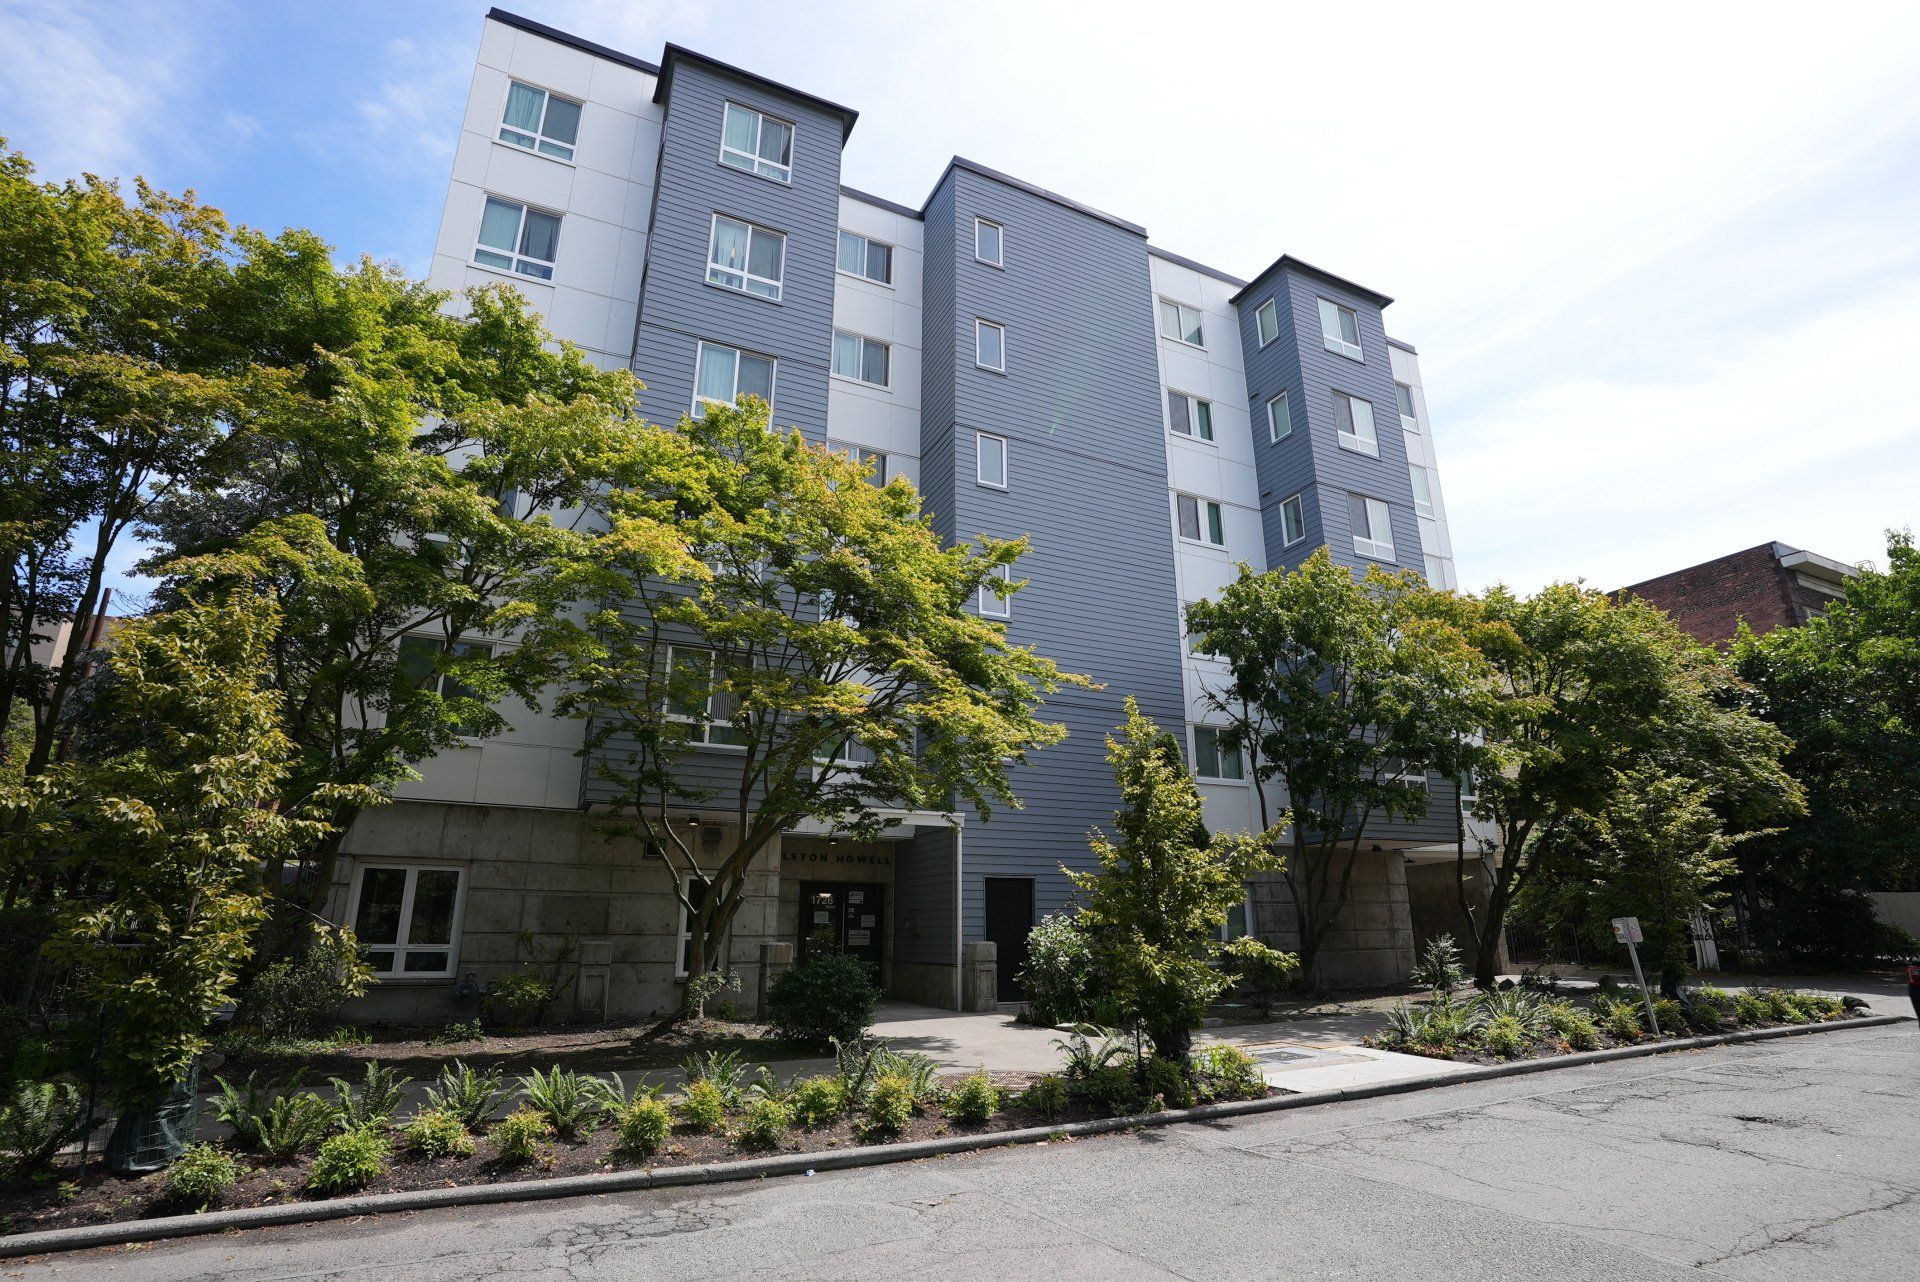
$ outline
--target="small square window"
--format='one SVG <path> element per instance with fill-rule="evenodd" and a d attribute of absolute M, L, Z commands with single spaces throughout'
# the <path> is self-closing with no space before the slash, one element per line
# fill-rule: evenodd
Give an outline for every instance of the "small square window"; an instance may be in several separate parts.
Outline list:
<path fill-rule="evenodd" d="M 1322 298 L 1318 302 L 1323 332 L 1323 343 L 1326 349 L 1358 361 L 1363 359 L 1356 313 L 1351 309 Z"/>
<path fill-rule="evenodd" d="M 731 102 L 725 102 L 723 110 L 723 127 L 719 159 L 721 164 L 783 183 L 790 183 L 794 132 L 792 124 Z"/>
<path fill-rule="evenodd" d="M 1215 440 L 1210 401 L 1180 392 L 1168 390 L 1169 427 L 1174 433 L 1210 442 Z"/>
<path fill-rule="evenodd" d="M 1194 496 L 1176 494 L 1176 521 L 1178 533 L 1183 540 L 1202 542 L 1215 546 L 1225 546 L 1223 512 L 1219 502 L 1199 499 Z"/>
<path fill-rule="evenodd" d="M 752 395 L 772 405 L 776 362 L 773 358 L 722 345 L 702 342 L 697 345 L 695 388 L 690 414 L 695 418 L 703 417 L 707 404 L 731 405 L 742 395 Z"/>
<path fill-rule="evenodd" d="M 1011 596 L 1003 597 L 986 585 L 982 585 L 977 591 L 977 609 L 980 616 L 997 619 L 1009 619 L 1011 615 Z M 999 566 L 995 571 L 995 576 L 1004 582 L 1011 582 L 1010 566 Z"/>
<path fill-rule="evenodd" d="M 543 89 L 518 81 L 511 81 L 498 136 L 501 141 L 565 161 L 573 161 L 582 107 L 580 102 L 554 95 Z"/>
<path fill-rule="evenodd" d="M 1243 755 L 1238 748 L 1228 747 L 1223 741 L 1223 732 L 1220 728 L 1208 726 L 1194 726 L 1193 731 L 1194 753 L 1193 770 L 1200 778 L 1244 782 L 1245 774 Z"/>
<path fill-rule="evenodd" d="M 1007 440 L 1003 437 L 986 433 L 976 433 L 977 457 L 977 480 L 979 484 L 1000 489 L 1008 489 L 1008 467 L 1009 453 Z"/>
<path fill-rule="evenodd" d="M 884 285 L 892 284 L 892 246 L 843 229 L 839 233 L 837 268 L 840 272 L 860 277 Z"/>
<path fill-rule="evenodd" d="M 1337 441 L 1341 448 L 1378 458 L 1379 450 L 1371 403 L 1343 392 L 1335 391 L 1332 396 L 1337 432 Z"/>
<path fill-rule="evenodd" d="M 1288 397 L 1284 392 L 1267 401 L 1266 410 L 1269 426 L 1270 443 L 1277 443 L 1291 435 L 1292 427 Z"/>
<path fill-rule="evenodd" d="M 483 217 L 473 256 L 475 263 L 543 280 L 552 280 L 562 216 L 489 195 L 483 210 Z"/>
<path fill-rule="evenodd" d="M 983 368 L 1004 372 L 1006 368 L 1005 334 L 1004 327 L 996 323 L 980 320 L 976 320 L 976 364 Z"/>
<path fill-rule="evenodd" d="M 1283 526 L 1283 546 L 1290 546 L 1304 539 L 1305 535 L 1303 496 L 1297 494 L 1284 500 L 1281 506 Z"/>
<path fill-rule="evenodd" d="M 1359 556 L 1392 564 L 1395 559 L 1390 513 L 1387 503 L 1374 498 L 1349 494 L 1349 512 L 1354 550 Z"/>
<path fill-rule="evenodd" d="M 1003 251 L 1004 229 L 1000 224 L 981 218 L 976 218 L 974 223 L 975 237 L 975 256 L 977 261 L 998 267 L 1003 266 Z"/>
<path fill-rule="evenodd" d="M 778 302 L 782 295 L 786 238 L 784 234 L 717 213 L 712 222 L 707 279 L 709 283 Z"/>
<path fill-rule="evenodd" d="M 1199 309 L 1163 298 L 1158 302 L 1160 331 L 1163 337 L 1197 347 L 1204 347 L 1203 317 Z"/>
<path fill-rule="evenodd" d="M 1275 340 L 1278 336 L 1277 305 L 1275 299 L 1269 298 L 1257 308 L 1256 319 L 1259 346 L 1263 347 Z"/>
<path fill-rule="evenodd" d="M 879 341 L 836 329 L 834 336 L 832 372 L 837 376 L 882 388 L 890 386 L 890 345 Z"/>

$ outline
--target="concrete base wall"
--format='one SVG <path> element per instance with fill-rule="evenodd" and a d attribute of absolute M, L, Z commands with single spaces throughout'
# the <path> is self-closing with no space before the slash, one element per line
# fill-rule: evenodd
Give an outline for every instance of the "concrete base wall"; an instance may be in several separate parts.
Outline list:
<path fill-rule="evenodd" d="M 893 964 L 889 994 L 901 1000 L 944 1009 L 953 1009 L 955 1005 L 955 966 L 895 960 Z"/>
<path fill-rule="evenodd" d="M 1397 852 L 1362 852 L 1357 856 L 1347 904 L 1323 939 L 1310 984 L 1322 988 L 1386 986 L 1405 982 L 1415 962 L 1414 935 L 1409 906 L 1405 858 Z M 1254 934 L 1264 942 L 1287 951 L 1298 951 L 1299 935 L 1292 893 L 1282 874 L 1263 874 L 1251 883 Z"/>

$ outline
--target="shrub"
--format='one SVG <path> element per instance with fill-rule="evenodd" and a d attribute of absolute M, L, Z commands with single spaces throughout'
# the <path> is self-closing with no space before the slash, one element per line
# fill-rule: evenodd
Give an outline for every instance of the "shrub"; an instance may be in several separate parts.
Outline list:
<path fill-rule="evenodd" d="M 891 1075 L 904 1078 L 914 1101 L 918 1104 L 936 1101 L 941 1093 L 937 1080 L 940 1072 L 940 1064 L 922 1052 L 896 1052 L 882 1042 L 876 1060 L 876 1075 Z"/>
<path fill-rule="evenodd" d="M 429 1159 L 437 1159 L 449 1156 L 470 1156 L 474 1151 L 474 1144 L 462 1119 L 450 1112 L 430 1109 L 417 1113 L 404 1129 L 404 1137 L 409 1151 Z"/>
<path fill-rule="evenodd" d="M 1802 1024 L 1808 1022 L 1808 1018 L 1792 993 L 1776 989 L 1766 991 L 1765 998 L 1768 1018 L 1777 1022 L 1789 1024 Z"/>
<path fill-rule="evenodd" d="M 630 1093 L 618 1074 L 609 1072 L 605 1077 L 590 1075 L 581 1079 L 581 1091 L 588 1101 L 603 1116 L 614 1118 L 623 1113 L 632 1103 L 655 1096 L 659 1090 L 659 1086 L 647 1084 L 643 1079 L 637 1079 Z"/>
<path fill-rule="evenodd" d="M 1069 1102 L 1068 1084 L 1064 1078 L 1055 1074 L 1048 1074 L 1032 1082 L 1021 1094 L 1020 1103 L 1050 1119 L 1065 1111 Z"/>
<path fill-rule="evenodd" d="M 554 995 L 554 986 L 550 981 L 529 971 L 521 971 L 494 980 L 490 984 L 483 1000 L 483 1011 L 494 1023 L 511 1027 L 539 1023 Z"/>
<path fill-rule="evenodd" d="M 497 1160 L 503 1165 L 521 1165 L 541 1157 L 543 1142 L 553 1131 L 546 1117 L 534 1109 L 523 1107 L 495 1124 L 489 1135 L 496 1148 Z"/>
<path fill-rule="evenodd" d="M 329 1078 L 336 1095 L 337 1109 L 342 1127 L 349 1130 L 373 1126 L 383 1126 L 390 1121 L 402 1102 L 404 1086 L 413 1079 L 399 1077 L 396 1069 L 382 1069 L 377 1060 L 368 1062 L 361 1084 L 358 1089 L 342 1078 Z"/>
<path fill-rule="evenodd" d="M 1145 1103 L 1150 1110 L 1157 1111 L 1162 1108 L 1189 1108 L 1194 1102 L 1193 1084 L 1189 1077 L 1186 1063 L 1151 1055 L 1144 1063 L 1145 1085 Z"/>
<path fill-rule="evenodd" d="M 1240 986 L 1259 1007 L 1263 1018 L 1271 1018 L 1275 1002 L 1293 981 L 1299 969 L 1299 956 L 1275 949 L 1250 936 L 1243 936 L 1226 944 L 1218 953 L 1222 966 L 1238 974 Z"/>
<path fill-rule="evenodd" d="M 239 1177 L 238 1165 L 230 1154 L 212 1143 L 189 1144 L 168 1169 L 164 1194 L 166 1202 L 203 1210 L 216 1203 Z"/>
<path fill-rule="evenodd" d="M 846 1040 L 832 1039 L 836 1060 L 836 1076 L 843 1098 L 843 1108 L 857 1108 L 863 1106 L 877 1069 L 883 1044 L 863 1038 Z"/>
<path fill-rule="evenodd" d="M 1671 1036 L 1684 1033 L 1687 1027 L 1686 1012 L 1682 1003 L 1672 998 L 1658 997 L 1653 1002 L 1655 1018 L 1663 1034 Z"/>
<path fill-rule="evenodd" d="M 846 1093 L 840 1081 L 830 1076 L 814 1076 L 801 1081 L 794 1089 L 791 1102 L 795 1118 L 801 1126 L 812 1127 L 826 1124 L 837 1118 L 847 1107 Z"/>
<path fill-rule="evenodd" d="M 480 1020 L 473 1020 L 449 1023 L 439 1032 L 428 1039 L 428 1045 L 439 1046 L 454 1045 L 470 1041 L 482 1040 L 485 1035 Z"/>
<path fill-rule="evenodd" d="M 427 1088 L 425 1095 L 428 1108 L 456 1116 L 468 1130 L 477 1130 L 483 1125 L 503 1095 L 503 1074 L 498 1070 L 478 1072 L 457 1059 L 452 1065 L 443 1066 L 436 1085 Z"/>
<path fill-rule="evenodd" d="M 835 1041 L 849 1042 L 863 1037 L 872 1024 L 879 993 L 867 964 L 858 958 L 838 953 L 817 953 L 787 971 L 767 990 L 768 1022 L 778 1036 L 821 1048 Z"/>
<path fill-rule="evenodd" d="M 685 1005 L 695 1018 L 705 1018 L 707 1004 L 724 992 L 740 993 L 742 989 L 742 978 L 733 971 L 710 970 L 704 974 L 689 977 L 686 982 Z"/>
<path fill-rule="evenodd" d="M 314 1191 L 327 1194 L 361 1189 L 384 1172 L 390 1141 L 382 1128 L 369 1125 L 345 1131 L 330 1138 L 321 1145 L 308 1172 L 307 1186 Z"/>
<path fill-rule="evenodd" d="M 644 1096 L 631 1100 L 617 1116 L 616 1125 L 621 1150 L 642 1156 L 649 1156 L 658 1151 L 670 1135 L 672 1127 L 671 1111 L 665 1102 L 652 1096 Z"/>
<path fill-rule="evenodd" d="M 1488 1021 L 1503 1018 L 1512 1020 L 1520 1026 L 1524 1036 L 1530 1038 L 1546 1031 L 1549 1026 L 1546 1000 L 1536 992 L 1516 987 L 1496 990 L 1478 995 L 1473 1000 L 1472 1004 L 1483 1019 Z"/>
<path fill-rule="evenodd" d="M 77 1133 L 87 1112 L 78 1086 L 63 1080 L 36 1082 L 19 1082 L 4 1107 L 0 1107 L 0 1185 L 30 1178 L 44 1168 L 71 1136 Z"/>
<path fill-rule="evenodd" d="M 317 1147 L 335 1127 L 339 1113 L 332 1104 L 311 1091 L 284 1094 L 276 1098 L 261 1119 L 259 1134 L 260 1147 L 273 1158 L 284 1160 Z"/>
<path fill-rule="evenodd" d="M 726 1105 L 722 1093 L 712 1082 L 702 1079 L 687 1083 L 676 1110 L 681 1125 L 694 1132 L 704 1133 L 716 1130 L 724 1123 Z"/>
<path fill-rule="evenodd" d="M 983 1069 L 964 1078 L 949 1094 L 945 1107 L 945 1114 L 953 1120 L 973 1125 L 984 1124 L 999 1111 L 1001 1094 Z"/>
<path fill-rule="evenodd" d="M 746 1109 L 740 1128 L 734 1134 L 734 1141 L 741 1149 L 761 1151 L 776 1148 L 794 1120 L 792 1113 L 786 1104 L 771 1098 L 759 1098 Z"/>
<path fill-rule="evenodd" d="M 1481 1045 L 1491 1054 L 1502 1059 L 1510 1058 L 1519 1053 L 1529 1039 L 1528 1030 L 1518 1017 L 1507 1014 L 1493 1016 L 1481 1027 L 1480 1034 Z"/>
<path fill-rule="evenodd" d="M 1237 1047 L 1224 1046 L 1211 1046 L 1203 1049 L 1195 1056 L 1193 1068 L 1200 1094 L 1205 1102 L 1265 1098 L 1267 1085 L 1256 1059 Z"/>
<path fill-rule="evenodd" d="M 1700 987 L 1688 994 L 1685 1003 L 1688 1023 L 1697 1030 L 1708 1033 L 1720 1031 L 1727 1022 L 1728 1008 L 1732 1000 L 1724 990 L 1713 987 Z"/>
<path fill-rule="evenodd" d="M 688 1082 L 703 1081 L 710 1083 L 716 1088 L 727 1108 L 738 1107 L 746 1098 L 753 1069 L 739 1050 L 722 1053 L 710 1050 L 687 1057 L 681 1064 L 682 1072 Z M 766 1074 L 763 1068 L 760 1077 L 765 1078 Z"/>
<path fill-rule="evenodd" d="M 1090 1039 L 1089 1034 L 1077 1032 L 1065 1040 L 1055 1039 L 1053 1044 L 1064 1056 L 1063 1073 L 1069 1080 L 1082 1080 L 1132 1054 L 1129 1040 L 1123 1035 L 1110 1030 L 1092 1029 L 1092 1034 L 1100 1039 L 1096 1042 Z"/>
<path fill-rule="evenodd" d="M 311 1037 L 349 999 L 365 994 L 371 983 L 371 970 L 359 956 L 357 942 L 349 930 L 321 930 L 298 954 L 272 963 L 255 978 L 244 993 L 240 1007 L 245 1024 L 269 1038 Z"/>
<path fill-rule="evenodd" d="M 546 1119 L 555 1133 L 563 1139 L 572 1139 L 595 1128 L 598 1118 L 598 1106 L 579 1074 L 555 1064 L 544 1077 L 538 1069 L 519 1081 L 521 1096 L 532 1109 Z"/>
<path fill-rule="evenodd" d="M 1766 1023 L 1770 1018 L 1770 1004 L 1763 992 L 1754 990 L 1743 990 L 1735 995 L 1733 1001 L 1733 1009 L 1738 1022 L 1750 1025 Z"/>
<path fill-rule="evenodd" d="M 1098 1069 L 1086 1077 L 1071 1083 L 1071 1089 L 1092 1110 L 1111 1115 L 1137 1112 L 1142 1100 L 1142 1093 L 1136 1061 L 1130 1058 L 1123 1062 L 1112 1063 Z"/>
<path fill-rule="evenodd" d="M 250 1072 L 244 1082 L 236 1086 L 225 1078 L 215 1077 L 220 1091 L 210 1098 L 216 1119 L 231 1128 L 233 1145 L 245 1151 L 259 1147 L 263 1115 L 270 1104 L 270 1090 L 257 1082 L 257 1072 Z"/>
<path fill-rule="evenodd" d="M 1792 1003 L 1812 1022 L 1822 1022 L 1840 1017 L 1844 1012 L 1844 1004 L 1840 998 L 1822 994 L 1800 992 L 1792 995 Z"/>
<path fill-rule="evenodd" d="M 1599 1030 L 1592 1016 L 1574 1005 L 1569 1001 L 1561 1000 L 1552 1003 L 1545 1009 L 1549 1030 L 1574 1050 L 1591 1050 L 1598 1046 Z"/>
<path fill-rule="evenodd" d="M 1451 935 L 1438 935 L 1429 940 L 1410 977 L 1411 981 L 1448 998 L 1458 989 L 1468 983 L 1471 977 L 1461 961 L 1459 952 Z"/>
<path fill-rule="evenodd" d="M 1033 1022 L 1044 1025 L 1059 1025 L 1091 1018 L 1096 994 L 1100 989 L 1092 947 L 1075 913 L 1049 913 L 1028 933 L 1028 961 L 1018 974 L 1026 995 L 1027 1013 Z"/>
<path fill-rule="evenodd" d="M 1645 1031 L 1640 1009 L 1637 1003 L 1628 998 L 1600 998 L 1595 1000 L 1594 1011 L 1600 1028 L 1610 1037 L 1622 1042 L 1637 1041 Z"/>
<path fill-rule="evenodd" d="M 898 1074 L 884 1073 L 875 1079 L 867 1103 L 867 1116 L 870 1131 L 882 1135 L 896 1135 L 905 1128 L 911 1119 L 915 1102 L 911 1080 Z"/>

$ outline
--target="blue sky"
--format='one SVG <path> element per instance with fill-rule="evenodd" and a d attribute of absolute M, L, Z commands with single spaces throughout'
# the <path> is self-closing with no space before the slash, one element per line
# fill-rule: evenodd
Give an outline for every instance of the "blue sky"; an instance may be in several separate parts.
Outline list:
<path fill-rule="evenodd" d="M 1152 30 L 1152 12 L 978 0 L 965 6 L 525 0 L 505 7 L 652 60 L 670 39 L 851 105 L 862 112 L 843 169 L 848 184 L 917 205 L 951 154 L 960 153 L 1147 225 L 1155 243 L 1245 276 L 1286 251 L 1394 295 L 1388 330 L 1420 348 L 1463 587 L 1581 576 L 1609 588 L 1775 538 L 1846 560 L 1881 558 L 1883 528 L 1915 524 L 1920 507 L 1920 7 L 1852 3 L 1841 21 L 1811 20 L 1805 6 L 1617 4 L 1597 12 L 1543 5 L 1182 5 L 1179 29 Z M 246 3 L 241 0 L 0 0 L 0 129 L 53 179 L 86 170 L 193 188 L 241 222 L 314 227 L 339 247 L 426 270 L 485 7 L 482 3 Z"/>

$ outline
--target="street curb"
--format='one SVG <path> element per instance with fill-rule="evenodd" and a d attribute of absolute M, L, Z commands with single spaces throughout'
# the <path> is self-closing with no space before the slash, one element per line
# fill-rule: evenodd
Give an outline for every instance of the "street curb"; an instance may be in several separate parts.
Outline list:
<path fill-rule="evenodd" d="M 1727 1044 L 1911 1022 L 1908 1016 L 1887 1015 L 1741 1031 L 1515 1062 L 1360 1086 L 985 1134 L 688 1166 L 419 1190 L 76 1227 L 0 1237 L 0 1259 L 197 1235 L 467 1205 L 487 1205 L 714 1183 L 729 1183 L 786 1175 L 895 1163 L 1064 1138 L 1224 1119 L 1383 1096 Z"/>

